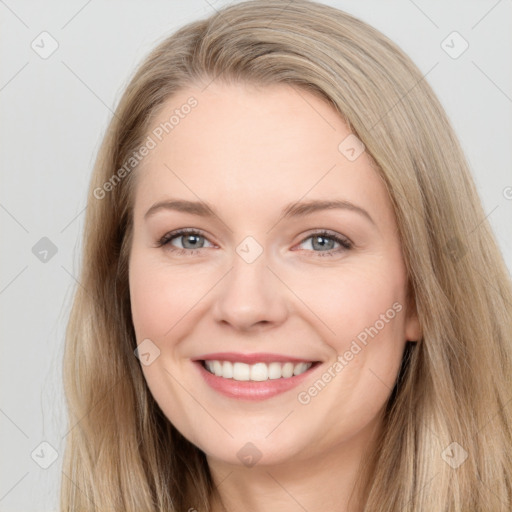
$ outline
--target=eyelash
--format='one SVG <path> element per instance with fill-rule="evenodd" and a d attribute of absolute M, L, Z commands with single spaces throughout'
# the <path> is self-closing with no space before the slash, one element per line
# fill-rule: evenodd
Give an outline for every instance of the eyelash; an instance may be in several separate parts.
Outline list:
<path fill-rule="evenodd" d="M 206 236 L 199 230 L 191 228 L 185 228 L 165 234 L 156 244 L 157 247 L 161 247 L 168 246 L 168 250 L 178 255 L 192 256 L 202 249 L 184 249 L 175 247 L 169 244 L 174 239 L 184 235 L 191 234 L 198 235 L 206 239 Z M 324 230 L 310 234 L 299 243 L 301 244 L 305 242 L 305 241 L 315 237 L 321 237 L 333 240 L 341 245 L 341 247 L 327 251 L 308 251 L 316 253 L 318 257 L 333 256 L 339 253 L 353 248 L 353 243 L 348 239 L 328 230 Z"/>

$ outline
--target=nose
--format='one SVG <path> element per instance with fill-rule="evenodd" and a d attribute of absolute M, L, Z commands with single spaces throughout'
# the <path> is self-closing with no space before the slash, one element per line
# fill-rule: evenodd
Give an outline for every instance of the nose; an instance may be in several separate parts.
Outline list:
<path fill-rule="evenodd" d="M 267 265 L 268 262 L 264 251 L 254 262 L 249 263 L 235 253 L 232 263 L 232 268 L 217 287 L 217 296 L 213 307 L 214 317 L 217 322 L 228 325 L 239 331 L 257 331 L 274 328 L 284 322 L 288 314 L 286 294 L 286 286 Z"/>

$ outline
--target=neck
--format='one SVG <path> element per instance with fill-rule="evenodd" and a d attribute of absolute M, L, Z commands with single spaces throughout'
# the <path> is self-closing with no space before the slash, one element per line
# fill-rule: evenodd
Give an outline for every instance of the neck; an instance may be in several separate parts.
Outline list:
<path fill-rule="evenodd" d="M 364 501 L 362 491 L 365 480 L 371 475 L 373 468 L 370 464 L 366 465 L 374 448 L 380 425 L 371 424 L 353 438 L 311 458 L 305 459 L 295 458 L 280 464 L 263 466 L 256 465 L 250 468 L 243 466 L 227 464 L 222 461 L 207 458 L 215 486 L 211 506 L 211 512 L 237 512 L 241 510 L 253 512 L 295 512 L 302 509 L 311 512 L 325 512 L 325 510 L 336 510 L 340 512 L 359 512 L 363 509 Z"/>

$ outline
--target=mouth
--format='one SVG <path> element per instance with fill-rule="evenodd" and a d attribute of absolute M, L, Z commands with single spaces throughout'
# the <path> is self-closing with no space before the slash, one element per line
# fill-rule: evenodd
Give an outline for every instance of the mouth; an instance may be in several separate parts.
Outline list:
<path fill-rule="evenodd" d="M 297 386 L 307 378 L 323 362 L 268 354 L 253 354 L 249 355 L 221 353 L 206 356 L 193 361 L 207 385 L 215 391 L 227 397 L 242 400 L 263 400 L 285 392 Z"/>
<path fill-rule="evenodd" d="M 218 377 L 226 379 L 232 379 L 236 381 L 244 381 L 261 382 L 269 380 L 282 379 L 286 379 L 303 374 L 318 362 L 301 362 L 297 363 L 291 362 L 280 362 L 276 361 L 268 363 L 260 362 L 253 364 L 249 364 L 241 362 L 236 362 L 216 360 L 202 360 L 201 362 L 205 370 Z"/>

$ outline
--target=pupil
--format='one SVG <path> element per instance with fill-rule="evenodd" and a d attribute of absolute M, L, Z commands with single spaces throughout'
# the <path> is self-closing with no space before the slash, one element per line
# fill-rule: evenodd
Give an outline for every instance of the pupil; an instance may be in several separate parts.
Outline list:
<path fill-rule="evenodd" d="M 195 235 L 188 235 L 187 240 L 187 242 L 192 244 L 193 245 L 197 245 L 197 236 Z"/>
<path fill-rule="evenodd" d="M 315 241 L 318 245 L 319 243 L 320 248 L 326 248 L 326 243 L 333 242 L 332 240 L 325 242 L 327 240 L 326 237 L 321 236 L 317 236 L 316 238 L 315 236 Z M 323 239 L 324 243 L 321 242 Z"/>

